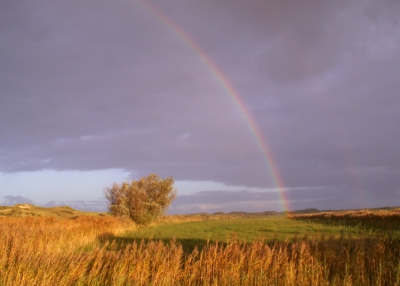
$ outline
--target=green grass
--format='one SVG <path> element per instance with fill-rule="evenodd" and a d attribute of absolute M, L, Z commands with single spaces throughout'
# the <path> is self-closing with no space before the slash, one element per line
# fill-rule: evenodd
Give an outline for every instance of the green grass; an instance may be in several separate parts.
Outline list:
<path fill-rule="evenodd" d="M 13 207 L 0 207 L 0 262 L 0 285 L 98 285 L 400 285 L 400 209 L 376 212 L 365 211 L 321 212 L 310 214 L 265 216 L 245 213 L 208 215 L 202 214 L 162 217 L 149 227 L 139 227 L 127 218 L 117 218 L 98 213 L 87 213 L 76 211 L 68 207 L 42 208 L 29 205 L 17 205 Z M 115 278 L 127 279 L 116 282 Z M 139 243 L 150 239 L 149 243 Z M 200 251 L 193 251 L 197 247 Z"/>
<path fill-rule="evenodd" d="M 164 223 L 157 225 L 144 228 L 140 228 L 134 231 L 122 234 L 112 238 L 120 242 L 130 243 L 134 241 L 149 240 L 162 240 L 165 242 L 175 239 L 183 246 L 186 251 L 191 251 L 196 246 L 201 248 L 209 242 L 220 242 L 225 243 L 232 239 L 243 241 L 250 243 L 254 241 L 263 239 L 267 241 L 291 239 L 298 237 L 317 237 L 323 234 L 330 235 L 338 237 L 342 235 L 347 237 L 357 235 L 359 231 L 358 227 L 338 226 L 330 226 L 311 222 L 307 222 L 289 219 L 282 216 L 272 216 L 270 217 L 225 219 L 196 221 L 177 223 Z"/>

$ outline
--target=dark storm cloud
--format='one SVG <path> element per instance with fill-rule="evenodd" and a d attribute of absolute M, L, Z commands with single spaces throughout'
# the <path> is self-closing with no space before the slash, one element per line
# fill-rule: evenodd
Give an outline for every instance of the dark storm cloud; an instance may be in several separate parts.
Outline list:
<path fill-rule="evenodd" d="M 0 10 L 0 172 L 28 171 L 41 169 L 70 170 L 126 169 L 136 176 L 155 172 L 163 176 L 171 175 L 177 180 L 205 180 L 240 186 L 274 187 L 266 164 L 245 119 L 213 74 L 187 45 L 159 19 L 143 6 L 134 1 L 93 2 L 69 1 L 58 2 L 41 0 L 34 3 L 18 1 L 1 1 Z M 192 2 L 175 0 L 150 2 L 186 32 L 224 73 L 238 92 L 268 143 L 284 182 L 299 208 L 317 194 L 304 191 L 291 191 L 299 187 L 318 190 L 318 204 L 326 206 L 349 202 L 356 206 L 362 194 L 367 205 L 390 202 L 398 197 L 400 190 L 399 112 L 400 36 L 400 1 L 208 1 Z M 257 195 L 244 192 L 233 195 L 235 203 Z M 196 198 L 205 202 L 212 202 L 212 198 L 200 193 Z M 184 205 L 193 196 L 177 200 Z"/>
<path fill-rule="evenodd" d="M 21 24 L 24 34 L 7 32 L 5 38 L 9 44 L 8 62 L 3 71 L 11 79 L 6 85 L 2 115 L 4 119 L 3 134 L 7 137 L 2 158 L 3 171 L 31 170 L 42 168 L 69 169 L 91 169 L 121 167 L 144 174 L 155 171 L 168 174 L 177 174 L 177 177 L 196 179 L 196 175 L 207 180 L 213 166 L 221 170 L 228 164 L 235 165 L 246 156 L 256 157 L 258 153 L 242 119 L 223 90 L 187 47 L 180 45 L 174 35 L 154 18 L 145 19 L 151 15 L 138 5 L 129 4 L 133 16 L 140 15 L 139 20 L 120 19 L 118 5 L 101 9 L 96 5 L 87 8 L 75 2 L 75 7 L 65 7 L 47 3 L 51 10 L 32 7 L 33 12 L 15 10 L 23 14 Z M 13 42 L 25 43 L 20 48 L 22 52 L 14 51 Z M 55 24 L 51 27 L 44 25 L 43 18 Z M 36 38 L 35 33 L 46 33 L 46 38 Z M 98 39 L 92 34 L 101 29 Z M 183 165 L 193 166 L 191 172 L 187 167 Z M 218 174 L 211 179 L 218 180 Z M 250 166 L 237 168 L 244 170 Z M 230 143 L 235 137 L 235 144 Z M 198 167 L 192 165 L 193 160 Z M 231 175 L 227 171 L 226 178 Z"/>

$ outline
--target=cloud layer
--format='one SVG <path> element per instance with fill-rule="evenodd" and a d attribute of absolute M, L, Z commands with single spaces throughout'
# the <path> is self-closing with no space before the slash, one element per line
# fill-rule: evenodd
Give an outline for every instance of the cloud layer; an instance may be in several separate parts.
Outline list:
<path fill-rule="evenodd" d="M 275 188 L 268 165 L 275 164 L 288 190 L 287 195 L 292 205 L 300 207 L 311 201 L 316 204 L 309 207 L 374 206 L 400 203 L 400 133 L 397 125 L 400 120 L 400 53 L 400 2 L 391 0 L 377 1 L 338 1 L 332 2 L 310 1 L 203 1 L 195 3 L 184 1 L 98 1 L 91 3 L 76 1 L 59 2 L 40 0 L 34 3 L 15 1 L 1 1 L 0 13 L 0 173 L 45 170 L 78 170 L 83 171 L 121 169 L 131 173 L 132 178 L 154 173 L 187 181 L 214 181 L 230 186 L 244 186 L 243 192 L 220 195 L 220 190 L 207 194 L 201 192 L 195 197 L 178 197 L 179 204 L 220 205 L 219 197 L 226 199 L 224 210 L 236 207 L 253 208 L 258 194 L 246 192 L 246 187 Z M 244 115 L 202 57 L 178 36 L 179 30 L 173 31 L 170 22 L 187 34 L 219 68 L 237 91 L 274 157 L 274 161 L 266 162 Z M 280 196 L 267 194 L 265 208 L 279 205 Z"/>

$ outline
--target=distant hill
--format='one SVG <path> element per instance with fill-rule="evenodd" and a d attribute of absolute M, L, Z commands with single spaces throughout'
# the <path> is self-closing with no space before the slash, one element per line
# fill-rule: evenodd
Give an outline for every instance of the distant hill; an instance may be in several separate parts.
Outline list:
<path fill-rule="evenodd" d="M 44 207 L 36 206 L 32 204 L 17 204 L 13 206 L 0 206 L 0 217 L 5 216 L 21 217 L 30 216 L 48 216 L 55 217 L 72 218 L 80 216 L 103 216 L 110 215 L 106 212 L 92 212 L 76 210 L 68 206 Z M 308 208 L 306 209 L 287 212 L 283 211 L 283 212 L 270 211 L 249 213 L 251 212 L 234 211 L 229 213 L 219 212 L 211 214 L 203 212 L 204 213 L 177 215 L 168 215 L 164 218 L 161 218 L 161 221 L 167 221 L 173 217 L 184 217 L 191 219 L 197 217 L 200 219 L 212 219 L 240 217 L 256 217 L 273 216 L 297 214 L 307 214 L 323 212 L 330 212 L 353 211 L 351 210 L 321 210 L 314 208 Z M 383 207 L 379 208 L 357 209 L 358 210 L 367 210 L 371 211 L 388 210 L 399 208 L 400 207 Z"/>
<path fill-rule="evenodd" d="M 180 215 L 181 216 L 193 216 L 214 217 L 222 217 L 220 218 L 229 217 L 260 217 L 269 216 L 284 215 L 284 212 L 269 211 L 261 212 L 256 212 L 250 213 L 252 212 L 236 211 L 226 213 L 224 212 L 216 212 L 211 214 L 204 212 L 199 213 L 191 214 Z M 169 216 L 173 216 L 175 215 L 169 215 Z M 176 215 L 175 216 L 180 216 Z"/>
<path fill-rule="evenodd" d="M 28 216 L 45 216 L 58 217 L 71 218 L 79 216 L 86 215 L 103 216 L 107 214 L 107 213 L 88 212 L 76 210 L 68 206 L 60 206 L 47 208 L 45 207 L 41 207 L 30 204 L 17 204 L 13 206 L 0 206 L 0 216 L 19 216 L 23 217 Z"/>
<path fill-rule="evenodd" d="M 291 214 L 301 214 L 316 213 L 320 212 L 320 210 L 315 208 L 306 208 L 308 209 L 298 210 L 297 210 L 289 212 Z"/>

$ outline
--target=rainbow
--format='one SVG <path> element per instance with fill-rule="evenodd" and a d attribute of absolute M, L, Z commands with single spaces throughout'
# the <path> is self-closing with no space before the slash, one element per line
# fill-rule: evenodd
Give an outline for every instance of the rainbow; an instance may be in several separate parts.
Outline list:
<path fill-rule="evenodd" d="M 213 61 L 189 35 L 169 18 L 159 9 L 153 5 L 142 0 L 135 0 L 136 2 L 167 27 L 171 31 L 188 47 L 192 50 L 209 70 L 220 84 L 225 90 L 244 117 L 244 118 L 260 149 L 267 164 L 270 174 L 279 194 L 282 206 L 285 211 L 289 211 L 291 210 L 288 198 L 287 198 L 284 184 L 270 150 L 266 141 L 263 137 L 261 132 L 254 118 L 247 109 L 245 104 L 238 93 L 228 79 L 217 65 Z"/>

